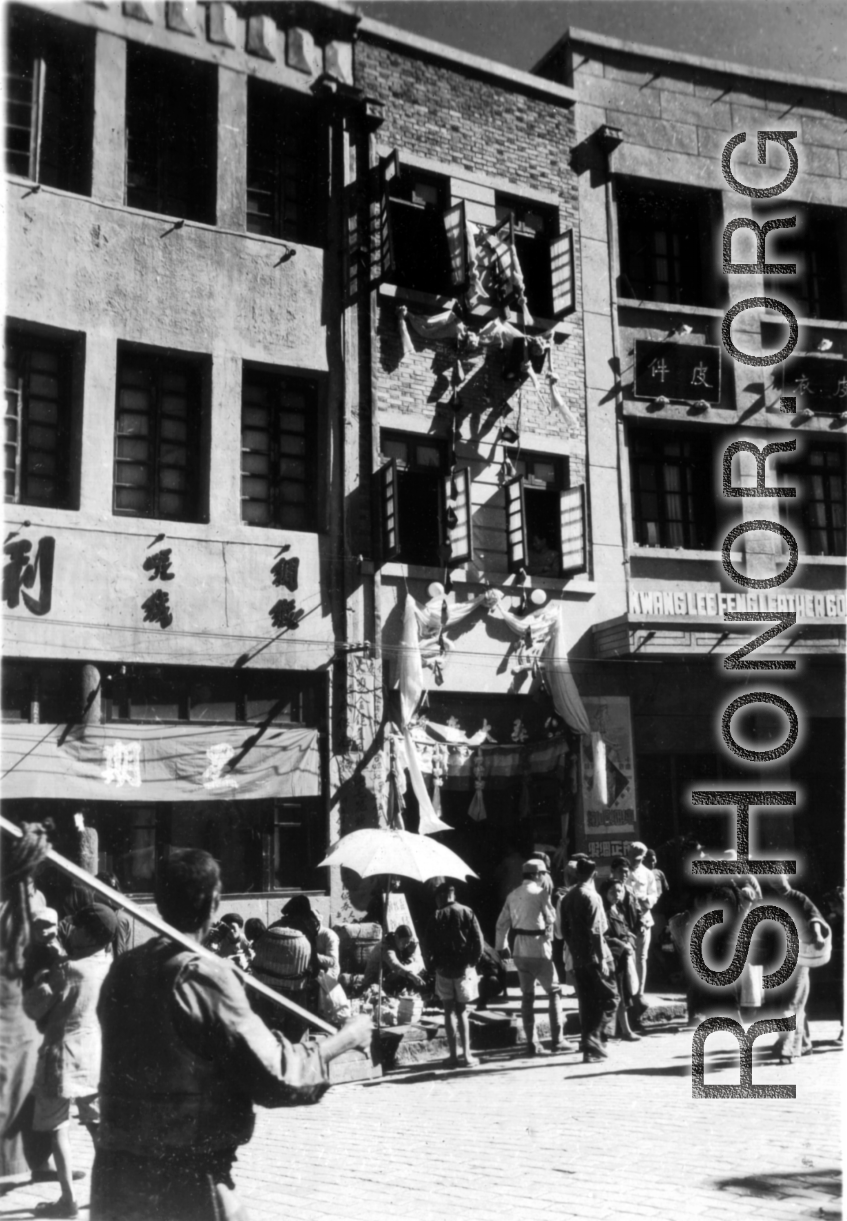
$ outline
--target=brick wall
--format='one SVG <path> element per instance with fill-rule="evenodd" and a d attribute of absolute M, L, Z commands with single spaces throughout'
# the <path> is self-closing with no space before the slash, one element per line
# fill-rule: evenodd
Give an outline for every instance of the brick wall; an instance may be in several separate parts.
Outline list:
<path fill-rule="evenodd" d="M 355 77 L 357 85 L 385 104 L 385 121 L 377 135 L 378 144 L 467 173 L 496 181 L 498 188 L 557 197 L 560 233 L 572 227 L 578 250 L 578 206 L 575 177 L 568 165 L 573 140 L 573 108 L 526 94 L 440 63 L 373 42 L 363 35 L 355 45 Z M 575 312 L 562 322 L 569 337 L 552 348 L 551 360 L 560 388 L 579 424 L 568 429 L 559 411 L 550 409 L 550 394 L 543 375 L 537 391 L 529 379 L 519 386 L 503 378 L 504 356 L 499 350 L 476 356 L 464 363 L 465 385 L 460 394 L 462 427 L 458 458 L 472 462 L 475 550 L 481 567 L 488 572 L 505 572 L 505 504 L 497 478 L 503 449 L 495 444 L 500 422 L 515 426 L 519 416 L 524 448 L 570 454 L 571 484 L 585 481 L 584 366 L 581 319 L 581 281 L 577 267 Z M 396 301 L 383 295 L 379 296 L 376 349 L 374 356 L 377 401 L 383 427 L 390 412 L 392 426 L 446 436 L 451 426 L 450 392 L 455 343 L 415 340 L 415 352 L 402 358 Z M 410 312 L 431 312 L 427 307 L 409 303 Z"/>

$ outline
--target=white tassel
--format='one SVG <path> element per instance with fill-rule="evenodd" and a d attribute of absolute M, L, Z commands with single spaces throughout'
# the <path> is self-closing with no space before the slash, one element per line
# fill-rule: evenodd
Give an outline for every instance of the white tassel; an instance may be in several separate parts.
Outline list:
<path fill-rule="evenodd" d="M 415 350 L 409 329 L 407 320 L 408 310 L 405 305 L 400 305 L 397 309 L 399 328 L 401 343 L 401 359 L 413 354 Z"/>
<path fill-rule="evenodd" d="M 551 373 L 547 375 L 547 380 L 550 387 L 551 402 L 550 411 L 557 407 L 571 428 L 578 427 L 578 421 L 567 405 L 560 391 L 557 389 L 558 377 Z"/>

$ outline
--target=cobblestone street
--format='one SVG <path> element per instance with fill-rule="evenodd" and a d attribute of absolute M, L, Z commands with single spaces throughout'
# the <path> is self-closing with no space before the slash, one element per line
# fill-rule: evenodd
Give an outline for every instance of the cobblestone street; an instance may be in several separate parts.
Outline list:
<path fill-rule="evenodd" d="M 381 1215 L 427 1221 L 453 1214 L 467 1221 L 510 1221 L 526 1214 L 632 1221 L 692 1221 L 700 1217 L 783 1219 L 840 1217 L 840 1092 L 842 1063 L 835 1022 L 812 1023 L 816 1052 L 792 1067 L 768 1063 L 769 1035 L 756 1042 L 755 1082 L 796 1082 L 796 1100 L 692 1101 L 689 1083 L 691 1032 L 675 1025 L 652 1031 L 638 1045 L 612 1044 L 608 1062 L 584 1066 L 576 1053 L 530 1061 L 520 1052 L 483 1054 L 481 1068 L 450 1073 L 430 1064 L 371 1083 L 336 1086 L 316 1108 L 259 1112 L 256 1134 L 234 1170 L 239 1192 L 254 1221 L 370 1220 Z M 730 1036 L 716 1035 L 709 1039 L 706 1082 L 738 1082 L 737 1059 Z M 3 1197 L 3 1216 L 28 1217 L 35 1202 L 56 1196 L 56 1185 L 18 1187 Z M 91 1158 L 88 1136 L 74 1128 L 75 1145 L 87 1169 Z M 88 1179 L 81 1184 L 80 1201 L 88 1201 Z"/>

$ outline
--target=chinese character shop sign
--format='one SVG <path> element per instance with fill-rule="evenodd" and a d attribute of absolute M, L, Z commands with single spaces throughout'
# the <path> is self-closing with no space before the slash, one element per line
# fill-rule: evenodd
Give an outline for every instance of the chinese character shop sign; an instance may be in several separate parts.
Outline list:
<path fill-rule="evenodd" d="M 164 630 L 173 623 L 173 615 L 169 602 L 169 592 L 160 586 L 141 603 L 145 622 L 156 623 Z M 167 582 L 173 580 L 176 574 L 171 571 L 172 563 L 171 559 L 172 548 L 165 548 L 147 556 L 142 565 L 143 570 L 149 574 L 148 582 Z M 159 535 L 150 546 L 151 547 L 162 540 L 164 536 Z"/>
<path fill-rule="evenodd" d="M 720 350 L 717 346 L 636 339 L 634 391 L 636 397 L 654 399 L 662 396 L 671 400 L 702 401 L 712 404 L 720 403 Z"/>

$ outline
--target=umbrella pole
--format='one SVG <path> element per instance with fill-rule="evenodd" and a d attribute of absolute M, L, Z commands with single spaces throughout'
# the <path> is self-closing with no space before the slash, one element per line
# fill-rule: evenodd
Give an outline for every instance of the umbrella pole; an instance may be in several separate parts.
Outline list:
<path fill-rule="evenodd" d="M 377 1015 L 377 1037 L 379 1037 L 381 1030 L 382 1006 L 383 984 L 383 952 L 380 947 L 379 976 L 378 985 L 379 989 Z M 382 928 L 382 934 L 383 944 L 387 935 L 388 919 L 387 909 L 391 883 L 391 875 L 386 875 L 386 890 L 383 899 Z"/>

